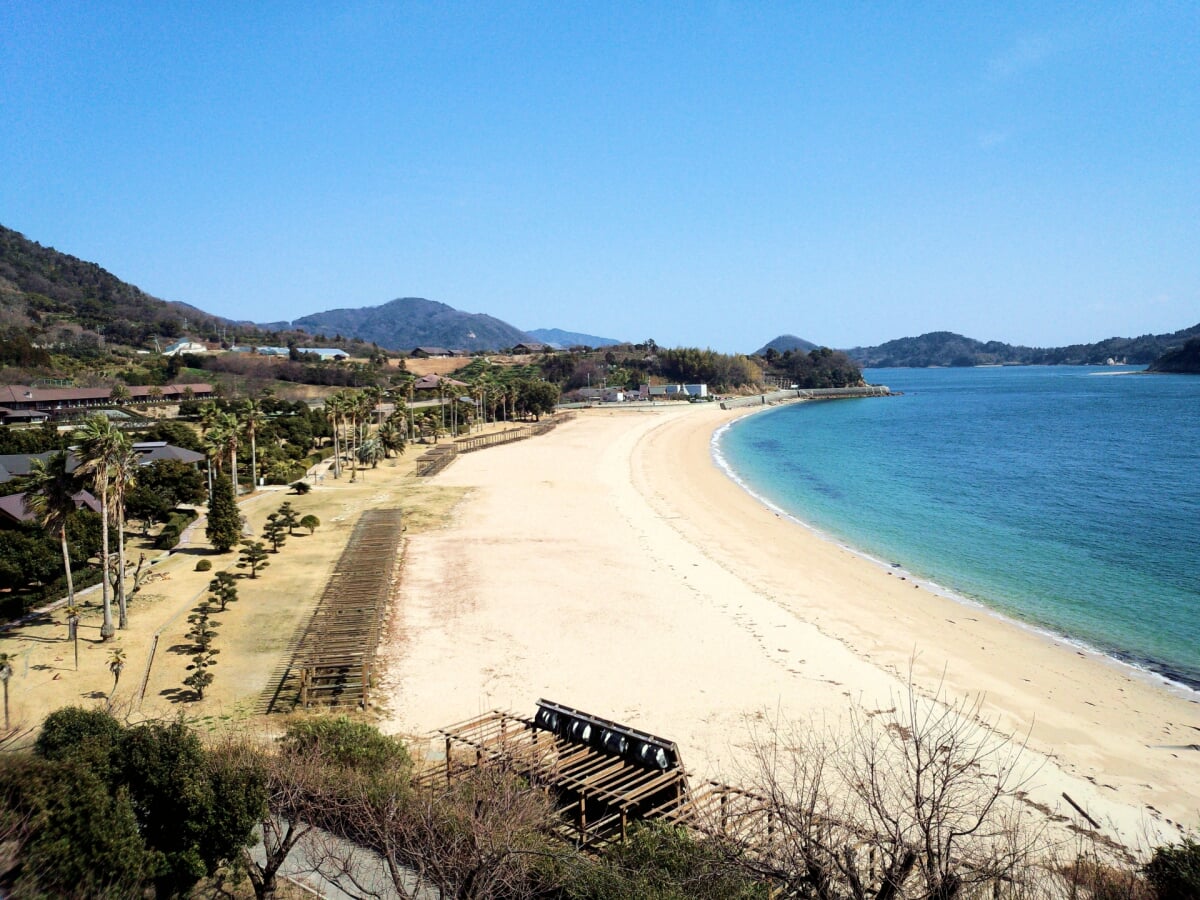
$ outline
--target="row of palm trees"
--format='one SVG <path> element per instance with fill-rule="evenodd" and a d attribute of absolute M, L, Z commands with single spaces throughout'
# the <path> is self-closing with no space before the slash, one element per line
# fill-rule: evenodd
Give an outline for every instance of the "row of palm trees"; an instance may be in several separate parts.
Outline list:
<path fill-rule="evenodd" d="M 208 454 L 219 475 L 223 471 L 224 456 L 229 456 L 231 476 L 236 495 L 238 487 L 237 451 L 243 435 L 249 442 L 251 454 L 251 477 L 252 489 L 258 483 L 256 438 L 267 418 L 259 400 L 250 398 L 224 411 L 214 403 L 206 403 L 201 407 L 200 416 L 201 429 Z"/>
<path fill-rule="evenodd" d="M 75 608 L 73 579 L 66 523 L 77 507 L 75 496 L 87 488 L 99 501 L 101 509 L 101 579 L 103 614 L 101 638 L 108 641 L 115 632 L 112 613 L 112 596 L 115 587 L 119 628 L 127 627 L 127 596 L 125 578 L 125 499 L 136 478 L 140 460 L 129 437 L 103 415 L 93 415 L 74 434 L 78 464 L 72 472 L 68 451 L 58 451 L 47 459 L 35 458 L 23 483 L 26 507 L 47 530 L 58 534 L 61 544 L 68 596 L 68 609 Z M 115 522 L 117 530 L 116 576 L 114 581 L 109 524 Z"/>

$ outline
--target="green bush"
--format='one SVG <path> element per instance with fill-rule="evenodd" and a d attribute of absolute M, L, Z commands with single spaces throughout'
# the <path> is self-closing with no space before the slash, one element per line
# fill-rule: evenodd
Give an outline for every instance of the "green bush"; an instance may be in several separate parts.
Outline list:
<path fill-rule="evenodd" d="M 411 759 L 404 744 L 395 738 L 385 735 L 372 725 L 353 721 L 345 716 L 335 717 L 314 717 L 297 721 L 289 725 L 281 742 L 284 753 L 297 754 L 313 751 L 334 764 L 367 772 L 391 771 L 411 768 Z"/>
<path fill-rule="evenodd" d="M 211 560 L 205 559 L 201 559 L 196 564 L 195 571 L 202 572 L 206 572 L 212 570 L 212 564 Z"/>
<path fill-rule="evenodd" d="M 1180 845 L 1167 845 L 1156 848 L 1152 857 L 1143 870 L 1146 877 L 1161 900 L 1200 900 L 1200 843 L 1188 836 Z"/>
<path fill-rule="evenodd" d="M 176 547 L 183 531 L 197 518 L 197 514 L 194 510 L 186 509 L 177 509 L 172 511 L 155 541 L 154 545 L 157 549 L 170 550 Z"/>

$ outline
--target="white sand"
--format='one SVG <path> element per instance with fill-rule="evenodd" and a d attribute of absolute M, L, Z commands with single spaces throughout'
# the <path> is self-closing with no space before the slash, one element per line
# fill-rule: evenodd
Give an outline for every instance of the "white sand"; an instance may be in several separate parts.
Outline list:
<path fill-rule="evenodd" d="M 840 718 L 853 702 L 868 708 L 889 708 L 902 693 L 911 659 L 915 683 L 927 694 L 943 679 L 950 698 L 983 693 L 985 716 L 1008 734 L 1031 732 L 1027 759 L 1038 766 L 1031 798 L 1072 817 L 1064 791 L 1104 825 L 1104 833 L 1133 847 L 1178 838 L 1178 827 L 1200 823 L 1200 727 L 1198 697 L 914 585 L 778 516 L 741 490 L 711 460 L 713 431 L 737 415 L 707 404 L 647 410 L 589 411 L 544 437 L 461 457 L 436 480 L 470 489 L 449 527 L 409 538 L 384 687 L 389 717 L 384 729 L 418 735 L 496 707 L 532 715 L 538 698 L 550 699 L 675 740 L 690 771 L 744 783 L 752 724 L 761 719 Z"/>

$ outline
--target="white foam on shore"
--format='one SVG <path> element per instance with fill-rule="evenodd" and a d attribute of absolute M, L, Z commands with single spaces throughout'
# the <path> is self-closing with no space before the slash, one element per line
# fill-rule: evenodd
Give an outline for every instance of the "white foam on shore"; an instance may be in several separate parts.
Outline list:
<path fill-rule="evenodd" d="M 752 488 L 730 464 L 721 449 L 721 441 L 732 426 L 753 415 L 779 407 L 764 406 L 723 424 L 714 431 L 710 441 L 710 453 L 715 465 L 746 494 L 778 516 L 806 530 L 818 538 L 850 553 L 890 573 L 895 574 L 939 596 L 1038 636 L 1087 654 L 1098 660 L 1132 672 L 1135 676 L 1168 689 L 1194 701 L 1200 694 L 1200 689 L 1175 680 L 1142 664 L 1125 659 L 1095 647 L 1084 641 L 1015 617 L 998 610 L 981 600 L 957 593 L 929 579 L 917 575 L 897 564 L 889 563 L 818 528 L 789 512 Z"/>

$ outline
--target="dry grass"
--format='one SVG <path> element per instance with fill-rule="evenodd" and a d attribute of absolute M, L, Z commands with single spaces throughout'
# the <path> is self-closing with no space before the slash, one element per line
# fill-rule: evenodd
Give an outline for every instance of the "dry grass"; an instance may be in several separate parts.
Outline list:
<path fill-rule="evenodd" d="M 265 723 L 251 723 L 263 691 L 286 658 L 291 638 L 307 620 L 361 511 L 372 506 L 403 506 L 409 532 L 441 526 L 463 492 L 418 481 L 411 472 L 421 447 L 412 447 L 405 456 L 362 471 L 353 483 L 348 469 L 338 481 L 327 473 L 307 495 L 296 495 L 284 487 L 262 489 L 239 500 L 251 533 L 259 538 L 267 515 L 289 500 L 300 515 L 315 514 L 322 523 L 313 535 L 299 528 L 256 578 L 238 578 L 239 599 L 213 618 L 220 623 L 214 645 L 219 652 L 214 681 L 200 701 L 183 684 L 191 657 L 187 618 L 218 571 L 225 569 L 242 576 L 236 551 L 218 555 L 206 543 L 202 519 L 175 551 L 156 563 L 140 594 L 129 603 L 129 625 L 110 643 L 100 642 L 101 609 L 98 589 L 82 596 L 78 672 L 61 607 L 31 623 L 0 633 L 0 650 L 16 656 L 9 688 L 12 726 L 30 736 L 48 713 L 65 705 L 111 704 L 131 720 L 184 715 L 200 728 L 215 730 L 233 726 L 265 729 Z M 126 664 L 115 690 L 108 664 L 113 646 L 124 649 Z M 129 557 L 160 554 L 136 536 L 129 542 Z M 195 572 L 195 564 L 203 558 L 213 562 L 212 572 Z"/>

